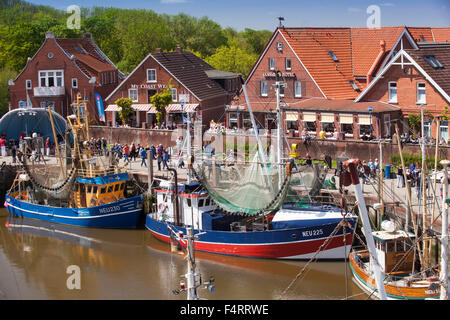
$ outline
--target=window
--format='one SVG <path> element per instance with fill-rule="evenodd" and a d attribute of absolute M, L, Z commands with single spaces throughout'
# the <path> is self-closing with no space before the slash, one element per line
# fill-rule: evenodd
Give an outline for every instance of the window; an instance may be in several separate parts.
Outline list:
<path fill-rule="evenodd" d="M 26 80 L 26 89 L 31 89 L 32 87 L 32 81 L 30 80 Z"/>
<path fill-rule="evenodd" d="M 125 186 L 125 183 L 122 183 L 120 186 L 120 190 L 123 190 Z"/>
<path fill-rule="evenodd" d="M 173 102 L 177 102 L 178 100 L 177 90 L 176 88 L 172 88 L 171 91 L 172 96 L 172 100 Z"/>
<path fill-rule="evenodd" d="M 389 114 L 385 114 L 384 117 L 384 131 L 385 137 L 390 137 L 391 135 L 391 119 Z"/>
<path fill-rule="evenodd" d="M 426 55 L 428 56 L 424 56 L 425 60 L 435 69 L 442 69 L 443 67 L 443 66 L 437 58 L 433 55 Z"/>
<path fill-rule="evenodd" d="M 198 207 L 203 207 L 204 205 L 204 199 L 200 199 L 202 200 L 199 200 L 198 205 Z"/>
<path fill-rule="evenodd" d="M 45 109 L 46 107 L 46 102 L 40 102 L 40 107 L 41 109 Z"/>
<path fill-rule="evenodd" d="M 397 83 L 395 82 L 389 82 L 388 85 L 388 89 L 389 101 L 387 102 L 393 103 L 397 103 Z"/>
<path fill-rule="evenodd" d="M 77 78 L 72 78 L 72 88 L 78 88 L 78 82 Z"/>
<path fill-rule="evenodd" d="M 284 97 L 285 93 L 285 86 L 283 85 L 281 86 L 280 87 L 280 97 Z"/>
<path fill-rule="evenodd" d="M 129 89 L 129 97 L 133 102 L 137 102 L 138 100 L 138 89 Z"/>
<path fill-rule="evenodd" d="M 431 133 L 431 120 L 429 119 L 424 119 L 424 136 L 429 138 L 430 139 L 432 138 Z"/>
<path fill-rule="evenodd" d="M 114 192 L 117 192 L 119 190 L 120 184 L 116 184 L 114 187 Z"/>
<path fill-rule="evenodd" d="M 243 126 L 245 129 L 252 128 L 252 124 L 249 113 L 244 113 L 243 116 Z"/>
<path fill-rule="evenodd" d="M 349 80 L 350 85 L 352 86 L 353 90 L 357 91 L 361 91 L 360 90 L 359 88 L 353 80 Z"/>
<path fill-rule="evenodd" d="M 302 97 L 302 86 L 300 81 L 296 81 L 295 84 L 295 97 L 298 98 Z"/>
<path fill-rule="evenodd" d="M 329 51 L 328 53 L 334 62 L 338 62 L 339 61 L 334 52 L 333 51 Z"/>
<path fill-rule="evenodd" d="M 64 82 L 63 79 L 63 71 L 39 71 L 39 81 L 40 87 L 62 87 Z"/>
<path fill-rule="evenodd" d="M 156 71 L 156 69 L 147 69 L 147 82 L 157 82 Z"/>
<path fill-rule="evenodd" d="M 88 185 L 87 189 L 87 193 L 91 193 L 92 189 L 92 185 Z"/>
<path fill-rule="evenodd" d="M 210 206 L 210 200 L 208 197 L 205 201 L 205 206 Z"/>
<path fill-rule="evenodd" d="M 285 64 L 286 70 L 290 71 L 291 70 L 292 70 L 291 62 L 291 58 L 286 58 L 285 60 Z"/>
<path fill-rule="evenodd" d="M 269 58 L 269 69 L 271 70 L 275 70 L 275 62 L 274 58 Z"/>
<path fill-rule="evenodd" d="M 102 194 L 106 193 L 106 187 L 102 187 L 100 193 Z"/>
<path fill-rule="evenodd" d="M 449 136 L 448 125 L 448 121 L 446 120 L 442 120 L 444 121 L 440 121 L 440 126 L 439 128 L 440 130 L 439 135 L 442 143 L 443 141 L 446 143 L 447 143 Z"/>
<path fill-rule="evenodd" d="M 287 131 L 292 130 L 298 130 L 298 112 L 285 112 L 286 122 L 286 129 Z"/>
<path fill-rule="evenodd" d="M 98 188 L 99 187 L 95 186 L 93 188 L 93 194 L 96 194 L 98 190 Z"/>
<path fill-rule="evenodd" d="M 238 126 L 238 116 L 237 112 L 230 112 L 229 115 L 229 128 L 237 128 Z"/>
<path fill-rule="evenodd" d="M 267 97 L 268 95 L 268 86 L 267 81 L 261 81 L 261 96 L 263 97 Z"/>
<path fill-rule="evenodd" d="M 417 104 L 425 104 L 426 102 L 426 84 L 423 82 L 418 82 L 417 85 Z"/>
<path fill-rule="evenodd" d="M 112 185 L 108 187 L 108 193 L 111 193 L 113 190 L 113 186 Z"/>

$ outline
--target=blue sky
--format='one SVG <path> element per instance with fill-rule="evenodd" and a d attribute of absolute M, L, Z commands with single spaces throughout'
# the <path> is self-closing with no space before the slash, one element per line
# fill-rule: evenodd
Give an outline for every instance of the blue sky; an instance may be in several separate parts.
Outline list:
<path fill-rule="evenodd" d="M 81 7 L 88 7 L 97 6 L 106 7 L 150 9 L 158 13 L 176 14 L 183 13 L 198 17 L 207 16 L 218 23 L 223 27 L 231 27 L 237 30 L 242 30 L 246 28 L 274 30 L 278 24 L 277 17 L 282 15 L 285 19 L 284 26 L 289 27 L 322 27 L 326 26 L 337 27 L 365 27 L 369 15 L 365 10 L 371 5 L 379 6 L 381 14 L 381 26 L 405 25 L 410 26 L 427 26 L 450 27 L 450 0 L 384 0 L 380 1 L 368 0 L 353 1 L 347 0 L 274 0 L 270 1 L 262 0 L 151 0 L 144 1 L 140 0 L 109 0 L 27 0 L 32 3 L 47 5 L 63 10 L 72 5 L 77 5 Z"/>

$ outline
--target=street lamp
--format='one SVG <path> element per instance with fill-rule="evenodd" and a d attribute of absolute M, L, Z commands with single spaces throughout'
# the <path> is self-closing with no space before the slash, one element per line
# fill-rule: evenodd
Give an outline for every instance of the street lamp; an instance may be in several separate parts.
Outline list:
<path fill-rule="evenodd" d="M 372 112 L 374 109 L 371 105 L 368 109 L 369 113 L 370 123 L 370 136 L 372 136 Z"/>

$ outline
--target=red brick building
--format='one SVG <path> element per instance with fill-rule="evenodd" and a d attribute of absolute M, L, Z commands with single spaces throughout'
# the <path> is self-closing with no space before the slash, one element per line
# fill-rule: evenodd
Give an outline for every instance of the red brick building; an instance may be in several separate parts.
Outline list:
<path fill-rule="evenodd" d="M 64 117 L 72 113 L 70 105 L 76 98 L 77 93 L 88 99 L 89 114 L 95 123 L 99 123 L 99 116 L 95 100 L 95 94 L 99 94 L 103 100 L 117 86 L 123 75 L 100 49 L 95 43 L 89 34 L 85 34 L 82 39 L 65 39 L 55 38 L 53 33 L 47 33 L 43 44 L 33 57 L 28 59 L 26 66 L 16 78 L 9 81 L 10 101 L 10 109 L 23 108 L 44 108 L 50 105 L 53 109 Z"/>
<path fill-rule="evenodd" d="M 370 122 L 373 133 L 378 137 L 388 137 L 392 135 L 393 129 L 391 120 L 399 118 L 404 104 L 391 103 L 387 100 L 364 97 L 356 100 L 366 88 L 400 51 L 419 50 L 419 45 L 424 41 L 435 41 L 434 33 L 439 34 L 439 40 L 450 39 L 450 28 L 427 28 L 383 27 L 379 29 L 355 28 L 278 28 L 274 33 L 252 69 L 245 83 L 248 92 L 249 100 L 259 127 L 273 129 L 276 117 L 275 72 L 280 70 L 285 87 L 282 91 L 282 105 L 286 115 L 283 121 L 286 132 L 299 136 L 305 127 L 313 134 L 323 130 L 330 134 L 335 131 L 350 138 L 359 139 L 362 133 L 367 131 L 367 123 Z M 242 94 L 233 104 L 227 107 L 227 127 L 245 128 L 251 126 L 245 99 Z"/>
<path fill-rule="evenodd" d="M 220 119 L 225 117 L 225 105 L 229 104 L 232 98 L 241 87 L 241 77 L 237 74 L 217 70 L 190 52 L 184 51 L 179 47 L 173 52 L 164 52 L 160 50 L 147 56 L 106 99 L 107 106 L 106 111 L 108 125 L 115 125 L 119 120 L 117 112 L 121 109 L 115 103 L 118 99 L 123 97 L 132 99 L 133 103 L 132 108 L 136 111 L 133 120 L 134 126 L 146 128 L 156 128 L 156 110 L 152 105 L 150 100 L 153 95 L 167 89 L 170 83 L 172 94 L 172 103 L 166 109 L 165 127 L 173 127 L 182 122 L 182 111 L 195 112 L 195 118 L 201 121 L 205 129 L 209 124 L 210 120 L 220 121 Z"/>

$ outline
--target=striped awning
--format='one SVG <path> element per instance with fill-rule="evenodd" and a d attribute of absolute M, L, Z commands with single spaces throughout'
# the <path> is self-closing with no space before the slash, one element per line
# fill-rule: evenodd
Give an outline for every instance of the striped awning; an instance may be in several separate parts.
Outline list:
<path fill-rule="evenodd" d="M 152 104 L 134 104 L 131 106 L 133 110 L 138 111 L 143 111 L 147 112 L 152 108 Z M 121 111 L 121 107 L 120 107 L 116 105 L 108 105 L 108 106 L 105 111 L 117 111 L 115 112 Z"/>
<path fill-rule="evenodd" d="M 119 111 L 122 109 L 116 105 L 108 105 L 108 107 L 104 110 L 107 111 L 111 111 L 111 112 L 115 111 Z"/>
<path fill-rule="evenodd" d="M 200 104 L 185 104 L 183 108 L 181 105 L 182 104 L 171 104 L 166 107 L 166 112 L 194 112 L 195 110 L 199 105 Z M 157 111 L 155 107 L 151 107 L 147 113 L 157 113 Z"/>

